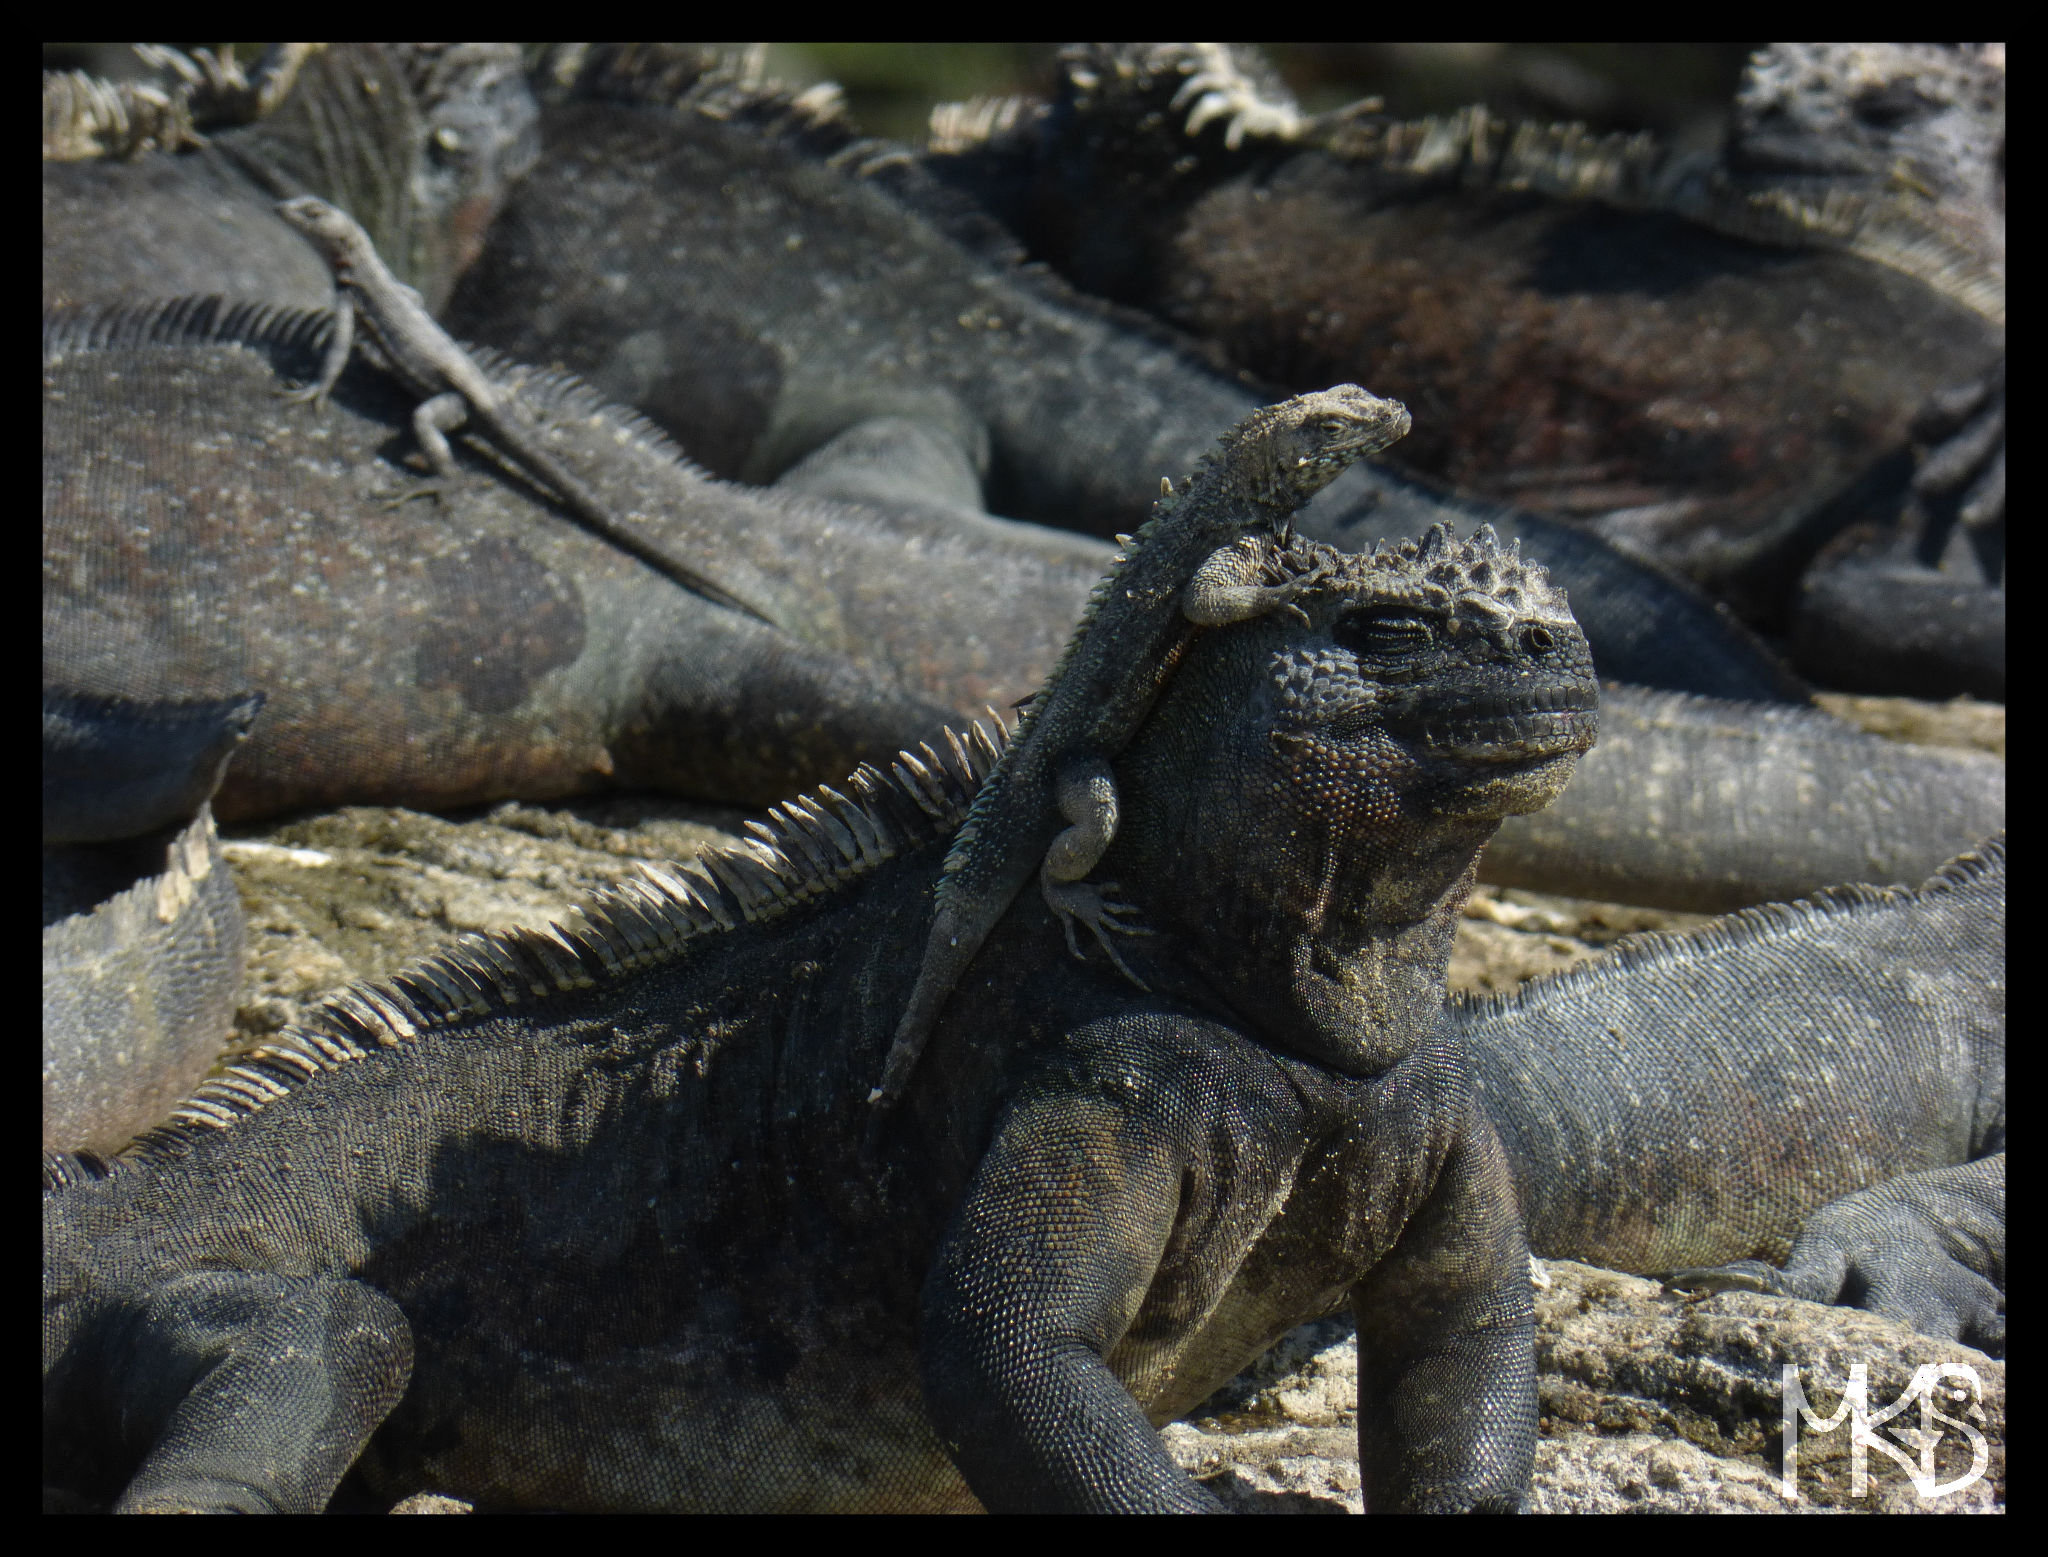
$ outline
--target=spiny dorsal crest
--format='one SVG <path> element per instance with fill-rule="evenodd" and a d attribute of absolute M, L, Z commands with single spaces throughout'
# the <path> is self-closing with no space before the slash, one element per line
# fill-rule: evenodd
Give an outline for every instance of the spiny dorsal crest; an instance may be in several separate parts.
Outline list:
<path fill-rule="evenodd" d="M 1450 1010 L 1461 1020 L 1480 1022 L 1540 1005 L 1557 988 L 1597 989 L 1620 982 L 1639 984 L 1656 979 L 1669 967 L 1748 948 L 1758 942 L 1805 933 L 1817 924 L 1884 914 L 1953 897 L 1983 899 L 1968 910 L 1990 912 L 1992 899 L 2004 902 L 2007 834 L 2002 830 L 1947 863 L 1917 887 L 1852 884 L 1828 887 L 1791 902 L 1754 905 L 1690 931 L 1646 931 L 1623 937 L 1600 962 L 1537 977 L 1513 991 L 1451 997 Z"/>
<path fill-rule="evenodd" d="M 1341 160 L 1425 180 L 1450 179 L 1463 187 L 1541 193 L 1635 208 L 1655 204 L 1676 173 L 1664 148 L 1649 132 L 1597 134 L 1580 124 L 1506 120 L 1479 105 L 1417 120 L 1402 121 L 1366 114 L 1333 117 L 1327 130 L 1314 138 L 1324 151 Z"/>
<path fill-rule="evenodd" d="M 1491 525 L 1482 525 L 1469 540 L 1459 541 L 1449 526 L 1434 524 L 1421 540 L 1380 541 L 1369 554 L 1338 554 L 1335 577 L 1355 582 L 1377 599 L 1410 597 L 1425 605 L 1489 623 L 1530 619 L 1567 622 L 1572 620 L 1565 592 L 1551 583 L 1542 565 L 1521 556 L 1518 539 L 1503 549 Z"/>
<path fill-rule="evenodd" d="M 1247 138 L 1284 141 L 1293 138 L 1310 122 L 1264 55 L 1246 45 L 1200 43 L 1070 44 L 1060 54 L 1060 94 L 1065 107 L 1092 120 L 1117 119 L 1136 129 L 1162 119 L 1180 118 L 1180 135 L 1195 138 L 1211 123 L 1223 124 L 1225 149 L 1236 151 Z"/>
<path fill-rule="evenodd" d="M 750 46 L 736 50 L 663 43 L 557 45 L 538 72 L 563 96 L 689 110 L 715 120 L 743 119 L 769 132 L 791 134 L 824 155 L 866 143 L 846 117 L 843 93 L 834 83 L 821 83 L 798 91 L 765 78 L 765 47 Z"/>
<path fill-rule="evenodd" d="M 852 885 L 898 855 L 953 834 L 1005 746 L 1002 720 L 991 709 L 989 719 L 897 756 L 887 773 L 864 762 L 841 787 L 827 786 L 771 808 L 766 821 L 748 824 L 753 837 L 674 867 L 643 862 L 643 878 L 596 895 L 544 929 L 465 936 L 449 949 L 410 964 L 385 980 L 359 981 L 326 998 L 305 1020 L 243 1051 L 233 1064 L 207 1079 L 172 1112 L 169 1122 L 139 1136 L 120 1159 L 146 1162 L 176 1156 L 195 1132 L 225 1128 L 318 1074 L 465 1022 L 518 1013 L 556 996 L 584 991 L 673 963 L 700 937 L 772 920 Z"/>
<path fill-rule="evenodd" d="M 172 152 L 206 143 L 200 130 L 250 122 L 273 111 L 289 93 L 304 62 L 327 45 L 316 43 L 273 43 L 253 68 L 245 72 L 230 48 L 183 51 L 161 44 L 135 44 L 134 49 L 141 62 L 160 73 L 161 80 L 110 82 L 83 72 L 46 72 L 43 77 L 43 161 L 132 159 L 148 152 Z"/>

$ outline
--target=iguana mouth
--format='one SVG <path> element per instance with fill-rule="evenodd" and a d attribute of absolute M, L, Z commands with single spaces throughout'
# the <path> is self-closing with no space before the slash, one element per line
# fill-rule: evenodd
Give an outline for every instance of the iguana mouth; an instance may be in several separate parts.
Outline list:
<path fill-rule="evenodd" d="M 1432 755 L 1470 762 L 1506 763 L 1548 759 L 1589 749 L 1598 735 L 1598 690 L 1588 685 L 1567 684 L 1544 690 L 1491 697 L 1482 695 L 1417 710 L 1389 724 L 1411 739 L 1420 739 Z"/>
<path fill-rule="evenodd" d="M 1424 727 L 1424 736 L 1434 754 L 1472 762 L 1508 762 L 1542 759 L 1589 750 L 1597 737 L 1597 719 L 1589 709 L 1560 709 L 1532 711 L 1475 721 L 1432 722 Z"/>

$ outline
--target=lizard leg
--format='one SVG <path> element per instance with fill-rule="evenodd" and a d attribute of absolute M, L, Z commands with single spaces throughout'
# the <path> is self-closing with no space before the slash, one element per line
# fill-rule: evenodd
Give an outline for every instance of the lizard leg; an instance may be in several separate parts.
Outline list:
<path fill-rule="evenodd" d="M 442 481 L 452 481 L 455 476 L 455 465 L 447 434 L 464 426 L 469 416 L 468 402 L 458 391 L 449 390 L 420 402 L 413 413 L 413 427 L 422 452 L 434 474 Z"/>
<path fill-rule="evenodd" d="M 284 397 L 296 403 L 311 404 L 317 408 L 330 394 L 345 368 L 353 346 L 355 311 L 352 297 L 345 288 L 337 291 L 333 309 L 333 324 L 317 378 L 312 383 L 283 391 Z"/>
<path fill-rule="evenodd" d="M 1073 927 L 1077 921 L 1089 929 L 1119 972 L 1141 989 L 1148 988 L 1125 964 L 1109 935 L 1111 931 L 1127 934 L 1150 934 L 1149 929 L 1119 919 L 1137 912 L 1135 907 L 1115 899 L 1116 883 L 1089 883 L 1082 879 L 1097 865 L 1111 842 L 1118 826 L 1118 802 L 1113 776 L 1102 758 L 1086 757 L 1073 760 L 1063 768 L 1056 785 L 1056 799 L 1062 814 L 1069 824 L 1049 845 L 1039 873 L 1042 895 L 1061 923 L 1070 952 L 1078 959 L 1082 956 Z"/>
<path fill-rule="evenodd" d="M 1182 610 L 1187 620 L 1197 626 L 1216 627 L 1248 620 L 1277 609 L 1290 610 L 1306 627 L 1309 618 L 1292 602 L 1298 596 L 1319 587 L 1329 574 L 1328 564 L 1321 564 L 1297 579 L 1279 585 L 1264 583 L 1257 540 L 1246 538 L 1213 552 L 1193 575 L 1183 593 Z"/>

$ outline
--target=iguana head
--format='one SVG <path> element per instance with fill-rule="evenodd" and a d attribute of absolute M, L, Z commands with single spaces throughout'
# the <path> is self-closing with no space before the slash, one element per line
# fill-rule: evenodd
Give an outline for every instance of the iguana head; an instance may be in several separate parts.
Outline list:
<path fill-rule="evenodd" d="M 1823 176 L 1884 186 L 1903 198 L 1945 203 L 1971 200 L 2003 212 L 2006 120 L 2006 75 L 2002 47 L 1874 43 L 1776 44 L 1752 57 L 1740 87 L 1726 155 L 1731 169 L 1744 178 Z"/>
<path fill-rule="evenodd" d="M 1242 472 L 1244 501 L 1284 516 L 1295 511 L 1355 462 L 1387 447 L 1410 431 L 1410 414 L 1400 402 L 1380 398 L 1355 385 L 1341 384 L 1324 391 L 1302 395 L 1253 413 L 1221 438 L 1222 454 L 1210 458 Z"/>
<path fill-rule="evenodd" d="M 1477 854 L 1505 816 L 1538 809 L 1560 792 L 1595 735 L 1598 688 L 1586 642 L 1561 592 L 1487 530 L 1462 543 L 1439 526 L 1426 537 L 1350 557 L 1313 543 L 1253 539 L 1273 583 L 1324 575 L 1297 599 L 1308 625 L 1282 612 L 1208 633 L 1194 644 L 1138 738 L 1115 764 L 1125 821 L 1101 874 L 1116 879 L 1152 925 L 1183 940 L 1218 992 L 1275 1044 L 1351 1072 L 1373 1072 L 1400 1059 L 1427 1035 L 1442 999 L 1445 962 Z"/>

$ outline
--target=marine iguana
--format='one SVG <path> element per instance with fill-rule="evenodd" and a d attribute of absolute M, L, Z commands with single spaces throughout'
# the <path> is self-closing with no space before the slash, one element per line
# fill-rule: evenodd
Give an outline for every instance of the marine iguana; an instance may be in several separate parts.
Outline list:
<path fill-rule="evenodd" d="M 709 603 L 576 529 L 521 482 L 465 461 L 437 505 L 388 502 L 412 481 L 392 451 L 405 445 L 414 397 L 363 359 L 350 363 L 317 421 L 282 400 L 279 385 L 312 378 L 329 333 L 327 316 L 191 302 L 52 318 L 45 333 L 44 654 L 47 675 L 82 692 L 144 699 L 224 697 L 261 687 L 271 703 L 215 803 L 225 819 L 326 804 L 382 800 L 442 808 L 509 796 L 543 800 L 616 783 L 759 806 L 934 732 L 947 720 L 1021 697 L 1049 670 L 1110 550 L 1084 538 L 955 513 L 933 520 L 710 482 L 645 422 L 570 380 L 483 356 L 491 380 L 515 386 L 608 505 L 641 516 L 649 537 L 773 614 L 776 628 Z"/>
<path fill-rule="evenodd" d="M 1934 553 L 1959 510 L 1990 527 L 2003 516 L 2002 395 L 1984 387 L 2004 356 L 2003 64 L 1965 51 L 1856 45 L 1780 46 L 1752 61 L 1727 148 L 1713 161 L 1667 150 L 1646 136 L 1595 136 L 1576 126 L 1511 125 L 1481 109 L 1405 124 L 1365 107 L 1303 114 L 1251 51 L 1172 44 L 1075 46 L 1064 54 L 1057 96 L 1040 107 L 942 115 L 930 171 L 978 200 L 1083 289 L 1157 312 L 1282 389 L 1364 375 L 1425 409 L 1426 434 L 1404 446 L 1400 462 L 1468 493 L 1575 516 L 1631 549 L 1681 568 L 1774 632 L 1790 623 L 1800 568 L 1851 518 L 1894 512 L 1907 497 L 1916 444 L 1948 438 L 1916 476 Z M 1933 433 L 1916 414 L 1965 389 L 1976 420 Z"/>
<path fill-rule="evenodd" d="M 1489 1115 L 1501 1133 L 1534 1251 L 1710 1289 L 1733 1286 L 1871 1308 L 1925 1331 L 2003 1346 L 2005 1103 L 2005 845 L 2002 833 L 1948 863 L 1918 888 L 1838 887 L 1798 902 L 1746 909 L 1694 932 L 1624 939 L 1602 962 L 1531 982 L 1509 996 L 1453 1000 L 1445 1021 L 1467 1051 Z"/>
<path fill-rule="evenodd" d="M 261 706 L 261 695 L 195 704 L 145 704 L 72 696 L 46 688 L 43 695 L 42 1008 L 43 1146 L 111 1152 L 163 1118 L 211 1067 L 223 1047 L 244 970 L 244 930 L 238 895 L 221 855 L 207 801 Z"/>
<path fill-rule="evenodd" d="M 1544 803 L 1591 740 L 1597 691 L 1582 639 L 1541 575 L 1484 543 L 1411 545 L 1365 559 L 1264 539 L 1265 560 L 1308 585 L 1280 610 L 1201 634 L 1116 765 L 1125 821 L 1105 860 L 1157 933 L 1127 951 L 1153 993 L 1071 956 L 1042 901 L 1020 898 L 948 1008 L 913 1085 L 864 1158 L 865 1093 L 907 993 L 947 840 L 997 749 L 984 733 L 778 808 L 753 845 L 589 905 L 573 927 L 485 939 L 334 999 L 314 1021 L 258 1046 L 116 1164 L 60 1156 L 45 1168 L 45 1477 L 126 1508 L 319 1509 L 352 1460 L 383 1496 L 429 1485 L 494 1507 L 1156 1509 L 1215 1506 L 1167 1457 L 1154 1433 L 1297 1320 L 1350 1297 L 1362 1331 L 1360 1464 L 1374 1509 L 1512 1508 L 1527 1485 L 1535 1424 L 1527 1260 L 1502 1163 L 1454 1050 L 1430 1041 L 1472 858 L 1501 815 Z"/>
<path fill-rule="evenodd" d="M 527 361 L 565 365 L 659 424 L 714 473 L 755 482 L 775 479 L 817 447 L 869 422 L 911 423 L 985 478 L 985 507 L 1004 514 L 1112 534 L 1142 522 L 1163 476 L 1187 471 L 1216 437 L 1268 400 L 1140 313 L 1106 306 L 1021 263 L 1014 245 L 900 147 L 858 136 L 827 88 L 796 94 L 759 83 L 713 53 L 643 45 L 561 52 L 544 71 L 544 150 L 448 308 L 450 329 Z M 1693 591 L 1597 540 L 1535 517 L 1453 504 L 1392 474 L 1361 463 L 1301 517 L 1303 530 L 1352 551 L 1371 537 L 1417 535 L 1438 521 L 1514 534 L 1570 594 L 1605 675 L 1725 697 L 1804 698 L 1777 660 Z"/>
<path fill-rule="evenodd" d="M 360 317 L 384 365 L 422 399 L 413 414 L 413 429 L 430 467 L 443 483 L 453 478 L 454 459 L 445 434 L 473 422 L 502 453 L 539 480 L 585 529 L 684 587 L 765 622 L 771 619 L 761 610 L 684 563 L 661 544 L 643 537 L 546 447 L 546 431 L 523 420 L 515 396 L 492 382 L 475 361 L 432 320 L 417 292 L 398 281 L 380 259 L 365 230 L 346 213 L 311 195 L 279 202 L 277 210 L 286 222 L 321 248 L 335 278 L 333 321 L 318 378 L 289 397 L 317 408 L 327 398 L 348 362 Z"/>
<path fill-rule="evenodd" d="M 2006 821 L 2006 764 L 1992 755 L 1883 740 L 1816 709 L 1770 707 L 1611 687 L 1603 705 L 1602 745 L 1582 763 L 1569 790 L 1543 813 L 1506 822 L 1481 860 L 1482 880 L 1602 900 L 1712 913 L 1790 899 L 1842 882 L 1914 884 Z"/>
<path fill-rule="evenodd" d="M 1410 429 L 1406 408 L 1348 384 L 1256 412 L 1232 430 L 1179 492 L 1167 478 L 1151 520 L 1127 541 L 1094 593 L 1061 660 L 1025 712 L 1015 738 L 984 787 L 947 860 L 919 973 L 871 1102 L 894 1103 L 958 979 L 1032 873 L 1074 947 L 1073 925 L 1084 923 L 1119 969 L 1126 972 L 1110 932 L 1131 932 L 1110 885 L 1085 882 L 1117 834 L 1119 802 L 1110 763 L 1151 708 L 1195 629 L 1216 627 L 1286 607 L 1305 579 L 1268 582 L 1259 573 L 1260 537 L 1284 535 L 1289 518 L 1353 463 L 1395 442 Z M 1436 529 L 1419 568 L 1418 592 L 1449 537 Z M 1427 634 L 1419 620 L 1398 612 L 1400 629 Z"/>
<path fill-rule="evenodd" d="M 105 303 L 212 292 L 281 305 L 319 306 L 332 295 L 332 279 L 322 259 L 272 209 L 278 199 L 312 193 L 347 210 L 362 223 L 395 271 L 436 309 L 476 254 L 500 202 L 536 156 L 536 107 L 515 44 L 283 44 L 251 83 L 215 60 L 180 65 L 163 114 L 129 113 L 135 94 L 65 78 L 54 113 L 46 77 L 45 154 L 74 155 L 112 141 L 95 160 L 45 161 L 43 169 L 43 295 L 45 305 Z M 219 125 L 194 146 L 183 125 Z"/>
<path fill-rule="evenodd" d="M 145 699 L 228 697 L 262 686 L 272 701 L 215 803 L 231 821 L 311 806 L 374 802 L 445 808 L 511 796 L 535 801 L 620 785 L 753 805 L 889 752 L 987 704 L 1010 705 L 1047 673 L 1113 551 L 1075 534 L 990 519 L 973 511 L 972 474 L 951 445 L 909 420 L 861 423 L 787 472 L 785 495 L 707 483 L 643 422 L 568 380 L 492 361 L 491 373 L 519 385 L 619 503 L 749 597 L 770 602 L 785 631 L 772 631 L 686 593 L 572 529 L 523 484 L 466 463 L 438 506 L 387 503 L 412 482 L 392 450 L 404 448 L 412 398 L 366 360 L 352 364 L 311 430 L 276 389 L 313 376 L 322 355 L 321 319 L 189 303 L 52 322 L 45 373 L 44 657 L 52 675 L 86 691 Z M 1893 806 L 1853 825 L 1881 851 L 1842 871 L 1826 830 L 1784 836 L 1764 878 L 1753 857 L 1728 863 L 1728 838 L 1791 825 L 1739 806 L 1643 818 L 1646 773 L 1615 760 L 1632 741 L 1590 755 L 1575 790 L 1614 796 L 1599 852 L 1629 865 L 1636 883 L 1704 857 L 1749 875 L 1740 902 L 1817 887 L 1843 875 L 1911 879 L 1953 796 L 1886 780 Z M 1556 831 L 1524 845 L 1525 881 L 1563 883 L 1584 865 L 1577 833 Z M 1687 761 L 1748 765 L 1760 749 L 1748 715 L 1702 732 Z M 1910 752 L 1845 752 L 1878 773 L 1913 770 Z M 822 502 L 820 492 L 866 497 L 885 507 Z M 1685 653 L 1700 647 L 1676 624 L 1667 635 Z"/>

